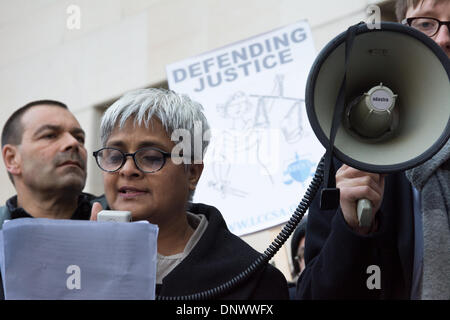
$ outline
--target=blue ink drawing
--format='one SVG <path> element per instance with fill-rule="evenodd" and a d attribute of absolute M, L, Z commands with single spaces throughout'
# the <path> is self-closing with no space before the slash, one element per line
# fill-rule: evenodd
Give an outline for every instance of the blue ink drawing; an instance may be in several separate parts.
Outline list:
<path fill-rule="evenodd" d="M 284 182 L 286 185 L 290 185 L 295 181 L 303 183 L 310 177 L 312 173 L 311 168 L 315 165 L 311 161 L 307 160 L 303 160 L 299 158 L 298 154 L 296 152 L 295 156 L 295 160 L 289 164 L 284 172 L 284 175 L 287 176 Z"/>

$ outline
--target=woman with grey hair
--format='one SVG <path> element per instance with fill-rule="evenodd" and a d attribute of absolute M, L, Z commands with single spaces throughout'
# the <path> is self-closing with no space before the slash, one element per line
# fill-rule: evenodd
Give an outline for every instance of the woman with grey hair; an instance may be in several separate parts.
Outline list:
<path fill-rule="evenodd" d="M 208 144 L 206 137 L 210 127 L 202 111 L 202 106 L 187 96 L 163 89 L 142 89 L 127 93 L 107 109 L 102 119 L 101 126 L 102 148 L 93 153 L 98 165 L 103 171 L 106 202 L 102 206 L 115 210 L 131 211 L 133 220 L 146 220 L 158 226 L 156 293 L 163 296 L 177 296 L 193 294 L 217 287 L 246 269 L 260 254 L 229 231 L 220 212 L 212 206 L 198 203 L 193 205 L 190 200 L 203 170 L 203 156 Z M 288 299 L 287 283 L 282 273 L 268 264 L 257 271 L 243 284 L 219 297 L 223 299 Z M 97 202 L 93 207 L 93 221 L 101 207 Z M 178 140 L 182 136 L 182 143 L 177 144 L 172 139 Z M 200 141 L 202 151 L 197 151 Z"/>

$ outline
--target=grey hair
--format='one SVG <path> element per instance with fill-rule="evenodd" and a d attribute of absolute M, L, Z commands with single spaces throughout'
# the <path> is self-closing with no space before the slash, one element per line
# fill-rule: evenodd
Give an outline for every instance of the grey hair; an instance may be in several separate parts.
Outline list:
<path fill-rule="evenodd" d="M 208 134 L 210 128 L 206 118 L 203 113 L 203 108 L 201 104 L 193 100 L 187 95 L 177 93 L 171 90 L 150 88 L 148 89 L 140 89 L 131 91 L 125 94 L 108 108 L 102 117 L 100 131 L 102 144 L 104 147 L 112 132 L 117 127 L 122 128 L 128 119 L 133 118 L 135 125 L 144 125 L 148 128 L 152 118 L 155 117 L 160 120 L 166 132 L 170 137 L 174 130 L 181 129 L 188 130 L 192 139 L 196 138 L 194 134 L 199 134 L 193 130 L 196 124 L 201 124 L 202 157 L 208 146 L 210 138 L 204 139 L 205 133 Z"/>
<path fill-rule="evenodd" d="M 171 90 L 152 88 L 135 90 L 128 92 L 110 106 L 104 114 L 101 121 L 100 131 L 101 145 L 105 146 L 111 134 L 116 127 L 123 128 L 128 119 L 134 119 L 134 125 L 144 125 L 148 128 L 154 116 L 159 120 L 170 138 L 174 130 L 187 130 L 190 134 L 192 151 L 194 139 L 201 139 L 202 146 L 201 155 L 202 160 L 209 143 L 209 125 L 206 118 L 203 113 L 203 108 L 201 104 L 191 99 L 189 96 L 177 93 Z M 193 129 L 201 125 L 201 137 L 198 137 L 199 132 Z M 188 200 L 192 202 L 193 192 L 191 192 Z M 189 165 L 186 163 L 185 168 L 187 171 Z"/>

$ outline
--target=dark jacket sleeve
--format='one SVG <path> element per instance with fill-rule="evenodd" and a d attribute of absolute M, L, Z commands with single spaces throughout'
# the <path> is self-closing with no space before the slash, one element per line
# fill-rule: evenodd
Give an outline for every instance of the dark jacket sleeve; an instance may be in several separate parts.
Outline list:
<path fill-rule="evenodd" d="M 251 297 L 252 300 L 289 300 L 289 294 L 288 287 L 286 279 L 282 273 L 276 268 L 269 264 L 264 269 L 261 276 L 259 281 Z"/>
<path fill-rule="evenodd" d="M 320 190 L 309 208 L 305 247 L 305 260 L 306 266 L 297 283 L 297 298 L 302 299 L 369 299 L 378 298 L 380 291 L 368 289 L 367 281 L 371 274 L 367 273 L 367 268 L 372 265 L 381 265 L 379 252 L 380 242 L 385 236 L 383 222 L 379 219 L 379 231 L 370 235 L 360 235 L 354 232 L 347 224 L 340 209 L 334 210 L 319 210 Z M 377 217 L 383 215 L 378 211 Z"/>
<path fill-rule="evenodd" d="M 355 234 L 347 225 L 339 209 L 334 215 L 328 213 L 320 215 L 321 211 L 316 214 L 318 221 L 311 221 L 311 227 L 306 239 L 305 256 L 306 267 L 298 281 L 298 288 L 297 297 L 301 299 L 371 299 L 379 297 L 377 290 L 369 290 L 366 282 L 370 275 L 367 272 L 367 268 L 372 265 L 381 265 L 375 244 L 377 235 L 364 236 Z M 323 228 L 315 229 L 317 225 Z"/>

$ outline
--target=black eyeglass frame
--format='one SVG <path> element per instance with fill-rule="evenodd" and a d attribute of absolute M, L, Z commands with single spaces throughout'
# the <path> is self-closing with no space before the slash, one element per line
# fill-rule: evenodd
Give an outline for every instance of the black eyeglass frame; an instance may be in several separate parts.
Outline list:
<path fill-rule="evenodd" d="M 111 147 L 105 147 L 93 152 L 93 156 L 94 156 L 97 164 L 100 169 L 106 172 L 110 172 L 111 173 L 119 171 L 124 165 L 126 162 L 128 157 L 132 157 L 133 160 L 135 165 L 141 172 L 146 173 L 154 173 L 162 169 L 164 166 L 166 162 L 166 158 L 170 158 L 171 157 L 171 153 L 166 152 L 158 148 L 152 147 L 147 147 L 136 150 L 134 153 L 126 153 L 121 150 L 117 148 Z M 148 149 L 154 150 L 160 152 L 163 156 L 163 161 L 161 166 L 159 169 L 151 171 L 146 171 L 140 168 L 138 164 L 137 165 L 136 157 L 135 157 L 137 153 L 143 150 L 150 150 Z M 98 155 L 101 151 L 106 149 L 110 149 L 118 151 L 122 154 L 123 157 L 121 165 L 116 169 L 114 170 L 107 170 L 103 168 L 100 164 L 98 159 Z"/>
<path fill-rule="evenodd" d="M 440 21 L 439 19 L 431 17 L 409 17 L 411 18 L 406 18 L 401 21 L 401 22 L 403 25 L 407 25 L 416 29 L 420 31 L 420 30 L 412 26 L 412 21 L 419 19 L 429 19 L 438 22 L 438 27 L 434 33 L 430 35 L 428 35 L 426 36 L 432 37 L 436 35 L 439 31 L 442 25 L 446 25 L 449 30 L 450 33 L 450 21 Z"/>

